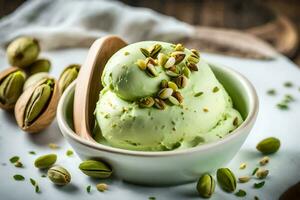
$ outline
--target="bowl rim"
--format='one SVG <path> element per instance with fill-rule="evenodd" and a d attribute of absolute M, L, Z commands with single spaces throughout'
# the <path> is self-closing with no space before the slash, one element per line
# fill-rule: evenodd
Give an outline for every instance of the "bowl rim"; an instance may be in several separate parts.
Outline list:
<path fill-rule="evenodd" d="M 246 134 L 246 131 L 243 130 L 246 129 L 254 123 L 258 114 L 259 104 L 258 96 L 254 87 L 251 83 L 245 76 L 233 69 L 229 67 L 211 62 L 208 62 L 216 68 L 220 68 L 230 74 L 239 81 L 245 90 L 247 95 L 249 98 L 249 112 L 246 118 L 240 126 L 236 129 L 229 135 L 219 140 L 204 144 L 196 147 L 184 149 L 175 150 L 171 151 L 139 151 L 129 150 L 113 147 L 107 146 L 102 144 L 89 141 L 82 138 L 75 133 L 69 126 L 63 116 L 64 110 L 65 101 L 70 92 L 75 91 L 76 80 L 71 84 L 70 84 L 61 97 L 57 109 L 57 120 L 61 131 L 64 136 L 67 135 L 73 140 L 89 148 L 110 153 L 126 155 L 130 156 L 153 157 L 178 156 L 176 155 L 189 154 L 191 153 L 205 151 L 228 142 L 242 134 Z"/>

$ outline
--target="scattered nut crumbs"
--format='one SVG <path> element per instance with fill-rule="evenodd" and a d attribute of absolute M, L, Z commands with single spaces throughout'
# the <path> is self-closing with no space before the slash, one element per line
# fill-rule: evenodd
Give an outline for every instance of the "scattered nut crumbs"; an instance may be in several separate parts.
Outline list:
<path fill-rule="evenodd" d="M 72 156 L 73 155 L 73 151 L 71 150 L 67 150 L 66 155 L 68 156 Z"/>
<path fill-rule="evenodd" d="M 274 89 L 269 89 L 267 92 L 268 95 L 272 95 L 272 96 L 276 95 L 276 90 Z"/>
<path fill-rule="evenodd" d="M 262 158 L 259 162 L 261 166 L 263 166 L 269 163 L 270 158 L 267 156 L 266 156 Z"/>
<path fill-rule="evenodd" d="M 284 85 L 284 86 L 289 88 L 292 87 L 293 87 L 293 83 L 288 81 L 289 82 L 285 82 Z"/>
<path fill-rule="evenodd" d="M 19 162 L 20 157 L 18 156 L 14 156 L 9 159 L 12 164 L 13 162 L 13 164 L 17 162 L 18 160 Z"/>
<path fill-rule="evenodd" d="M 25 180 L 24 176 L 20 175 L 21 174 L 17 174 L 12 177 L 17 181 L 24 181 Z"/>
<path fill-rule="evenodd" d="M 264 186 L 265 182 L 266 181 L 261 181 L 263 182 L 254 183 L 253 187 L 257 189 L 262 188 Z"/>
<path fill-rule="evenodd" d="M 255 168 L 252 173 L 252 175 L 255 175 L 256 173 L 259 169 L 260 168 Z"/>
<path fill-rule="evenodd" d="M 56 144 L 54 143 L 50 143 L 48 144 L 49 148 L 54 149 L 58 149 L 60 147 Z"/>
<path fill-rule="evenodd" d="M 247 165 L 246 163 L 241 163 L 239 169 L 244 169 L 248 166 Z"/>
<path fill-rule="evenodd" d="M 238 179 L 240 183 L 245 183 L 249 181 L 250 179 L 250 177 L 248 176 L 241 176 L 243 177 L 239 177 Z"/>
<path fill-rule="evenodd" d="M 90 193 L 91 191 L 91 185 L 88 185 L 86 188 L 87 193 Z"/>
<path fill-rule="evenodd" d="M 104 183 L 100 183 L 96 185 L 97 190 L 101 192 L 103 192 L 107 190 L 108 189 L 108 185 Z"/>
<path fill-rule="evenodd" d="M 244 190 L 240 189 L 239 188 L 238 192 L 235 193 L 235 195 L 239 197 L 243 197 L 247 195 L 247 194 Z"/>

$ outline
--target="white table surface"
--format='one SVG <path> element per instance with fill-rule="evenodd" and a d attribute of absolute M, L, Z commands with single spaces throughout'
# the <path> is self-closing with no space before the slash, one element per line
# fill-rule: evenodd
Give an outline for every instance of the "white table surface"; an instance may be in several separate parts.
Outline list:
<path fill-rule="evenodd" d="M 20 130 L 17 126 L 13 115 L 0 110 L 0 199 L 6 200 L 29 199 L 33 200 L 38 199 L 88 199 L 125 200 L 146 200 L 152 195 L 158 200 L 200 199 L 197 194 L 194 183 L 170 187 L 146 187 L 129 184 L 117 179 L 106 180 L 94 180 L 82 174 L 78 168 L 80 161 L 76 154 L 69 158 L 64 153 L 71 148 L 64 139 L 60 132 L 56 121 L 46 130 L 38 134 L 27 134 Z M 280 57 L 273 61 L 260 61 L 234 58 L 209 54 L 202 54 L 205 59 L 230 66 L 243 74 L 252 82 L 257 90 L 260 101 L 260 110 L 256 124 L 242 148 L 227 167 L 231 168 L 237 176 L 251 173 L 262 156 L 255 149 L 256 144 L 262 139 L 269 136 L 274 136 L 280 138 L 282 145 L 279 152 L 271 156 L 271 160 L 267 167 L 270 171 L 264 187 L 256 190 L 252 187 L 254 180 L 249 183 L 238 184 L 238 188 L 245 189 L 248 193 L 245 198 L 239 198 L 223 192 L 217 187 L 211 200 L 225 199 L 253 199 L 255 195 L 265 200 L 275 200 L 290 186 L 300 181 L 300 93 L 298 89 L 300 85 L 300 70 L 294 64 L 284 57 Z M 56 187 L 46 178 L 40 176 L 45 172 L 36 169 L 33 164 L 36 157 L 48 153 L 58 153 L 58 163 L 68 169 L 73 177 L 70 185 L 63 187 Z M 53 66 L 51 73 L 57 77 L 66 65 L 73 63 L 83 63 L 87 54 L 87 49 L 76 49 L 63 51 L 43 52 L 41 55 L 51 59 Z M 290 104 L 290 110 L 284 111 L 277 109 L 275 105 L 282 99 L 285 94 L 292 94 L 297 100 Z M 109 190 L 103 193 L 99 192 L 93 187 L 90 195 L 86 191 L 86 185 L 93 185 L 103 181 L 109 185 Z M 9 162 L 9 158 L 16 155 L 20 156 L 25 168 L 16 168 Z M 36 194 L 33 187 L 29 181 L 29 177 L 37 180 L 41 190 L 41 194 Z M 8 66 L 4 53 L 0 52 L 0 70 Z M 27 180 L 17 182 L 11 177 L 15 174 L 23 174 Z M 276 88 L 278 93 L 275 97 L 266 95 L 266 89 Z M 282 85 L 286 81 L 291 81 L 296 85 L 292 88 L 286 88 Z M 53 150 L 48 147 L 48 143 L 57 143 L 61 149 Z M 244 170 L 238 169 L 241 162 L 246 162 L 249 166 Z M 30 155 L 28 151 L 35 151 L 38 155 Z"/>

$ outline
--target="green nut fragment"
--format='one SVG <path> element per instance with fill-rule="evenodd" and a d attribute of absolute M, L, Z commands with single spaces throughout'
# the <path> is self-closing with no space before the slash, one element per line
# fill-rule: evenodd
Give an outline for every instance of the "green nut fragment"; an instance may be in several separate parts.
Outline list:
<path fill-rule="evenodd" d="M 163 66 L 164 66 L 164 68 L 168 69 L 174 66 L 176 61 L 175 57 L 170 57 Z"/>
<path fill-rule="evenodd" d="M 182 88 L 186 87 L 188 80 L 186 76 L 182 75 L 174 79 L 175 82 L 179 88 Z"/>
<path fill-rule="evenodd" d="M 42 72 L 49 72 L 51 67 L 51 62 L 47 59 L 37 59 L 37 60 L 32 63 L 32 64 L 28 66 L 28 71 L 30 75 Z"/>
<path fill-rule="evenodd" d="M 47 106 L 52 95 L 54 81 L 50 79 L 44 83 L 40 85 L 34 90 L 30 99 L 26 106 L 24 120 L 24 125 L 27 126 L 28 126 L 34 122 L 34 120 L 38 118 L 43 111 Z"/>
<path fill-rule="evenodd" d="M 11 42 L 7 48 L 7 55 L 9 63 L 13 66 L 19 67 L 22 68 L 26 67 L 33 63 L 37 58 L 39 54 L 40 50 L 39 44 L 37 40 L 33 38 L 29 37 L 20 37 Z"/>
<path fill-rule="evenodd" d="M 181 44 L 180 43 L 176 44 L 176 45 L 174 49 L 176 51 L 184 51 L 185 47 Z"/>
<path fill-rule="evenodd" d="M 195 49 L 191 49 L 192 54 L 196 57 L 199 58 L 200 56 L 200 55 L 199 51 Z"/>
<path fill-rule="evenodd" d="M 40 72 L 38 73 L 37 73 L 33 75 L 32 75 L 26 80 L 24 85 L 23 87 L 23 91 L 24 91 L 32 86 L 33 86 L 39 82 L 43 79 L 45 79 L 49 77 L 49 74 L 46 72 Z"/>
<path fill-rule="evenodd" d="M 167 88 L 168 86 L 168 81 L 164 79 L 164 80 L 161 81 L 160 87 L 163 88 Z"/>
<path fill-rule="evenodd" d="M 108 185 L 104 183 L 100 183 L 96 185 L 97 190 L 101 192 L 103 192 L 107 190 L 108 189 Z"/>
<path fill-rule="evenodd" d="M 199 179 L 197 185 L 197 190 L 200 196 L 204 198 L 210 198 L 213 193 L 214 193 L 215 187 L 215 181 L 211 175 L 207 173 L 205 174 L 203 174 Z"/>
<path fill-rule="evenodd" d="M 237 185 L 235 176 L 230 169 L 226 168 L 221 168 L 217 170 L 217 180 L 222 189 L 228 192 L 232 192 L 235 191 Z"/>
<path fill-rule="evenodd" d="M 175 91 L 179 90 L 178 89 L 178 86 L 173 82 L 172 81 L 168 81 L 167 83 L 167 87 L 171 88 Z"/>
<path fill-rule="evenodd" d="M 175 64 L 179 64 L 185 57 L 185 53 L 181 51 L 176 51 L 171 53 L 171 57 L 174 57 L 175 59 Z"/>
<path fill-rule="evenodd" d="M 268 176 L 269 172 L 269 170 L 259 168 L 261 169 L 257 170 L 256 174 L 257 178 L 262 179 L 266 178 Z"/>
<path fill-rule="evenodd" d="M 148 51 L 149 51 L 150 55 L 150 57 L 155 58 L 157 57 L 162 48 L 163 47 L 159 44 L 157 44 L 153 45 L 152 47 L 150 47 Z"/>
<path fill-rule="evenodd" d="M 169 102 L 174 105 L 180 105 L 180 103 L 175 97 L 171 96 L 169 97 L 168 98 Z"/>
<path fill-rule="evenodd" d="M 79 166 L 79 169 L 85 174 L 88 176 L 98 178 L 107 178 L 111 176 L 112 174 L 112 170 L 108 165 L 103 162 L 94 160 L 85 160 L 87 161 L 83 161 Z"/>
<path fill-rule="evenodd" d="M 166 108 L 166 104 L 163 100 L 158 98 L 154 98 L 155 104 L 154 102 L 155 107 L 161 110 L 164 110 Z"/>
<path fill-rule="evenodd" d="M 151 97 L 143 97 L 145 98 L 141 98 L 138 103 L 139 103 L 139 106 L 146 108 L 152 107 L 154 104 L 154 99 Z"/>
<path fill-rule="evenodd" d="M 190 63 L 197 64 L 199 61 L 199 57 L 196 56 L 192 54 L 188 56 L 187 61 Z"/>
<path fill-rule="evenodd" d="M 177 91 L 176 91 L 174 92 L 173 92 L 172 96 L 176 98 L 179 102 L 181 104 L 182 103 L 184 98 L 183 97 L 181 93 Z"/>
<path fill-rule="evenodd" d="M 145 70 L 147 66 L 147 64 L 144 60 L 140 59 L 138 59 L 135 64 L 139 65 L 138 66 L 141 70 Z"/>
<path fill-rule="evenodd" d="M 163 66 L 164 66 L 168 59 L 168 58 L 165 54 L 161 53 L 159 53 L 157 57 L 158 59 L 158 65 Z"/>
<path fill-rule="evenodd" d="M 22 93 L 24 84 L 26 79 L 26 75 L 23 71 L 19 70 L 17 70 L 7 75 L 4 79 L 0 80 L 0 102 L 1 104 L 9 106 L 10 105 L 14 105 Z"/>
<path fill-rule="evenodd" d="M 148 63 L 146 69 L 147 74 L 152 77 L 154 77 L 158 76 L 158 72 L 156 70 L 154 65 L 150 63 Z"/>
<path fill-rule="evenodd" d="M 186 66 L 192 71 L 198 71 L 198 69 L 197 64 L 189 62 L 186 62 Z"/>
<path fill-rule="evenodd" d="M 190 69 L 188 67 L 184 67 L 182 70 L 182 74 L 188 78 L 190 77 L 191 73 Z"/>
<path fill-rule="evenodd" d="M 77 77 L 80 69 L 80 65 L 75 64 L 71 64 L 73 65 L 70 65 L 62 72 L 58 81 L 58 87 L 61 94 L 65 91 L 65 90 Z"/>
<path fill-rule="evenodd" d="M 146 57 L 150 57 L 150 53 L 147 49 L 143 48 L 140 48 L 141 53 Z"/>
<path fill-rule="evenodd" d="M 47 173 L 48 178 L 55 184 L 60 186 L 67 185 L 71 180 L 71 176 L 68 171 L 64 168 L 60 166 L 54 166 L 50 168 Z"/>
<path fill-rule="evenodd" d="M 270 154 L 274 153 L 278 151 L 280 147 L 280 140 L 274 137 L 270 137 L 268 138 L 267 138 L 259 142 L 256 147 L 258 151 L 259 151 L 264 154 Z"/>
<path fill-rule="evenodd" d="M 48 155 L 44 155 L 39 157 L 35 160 L 34 164 L 36 168 L 43 169 L 51 167 L 56 161 L 57 159 L 57 155 L 55 154 L 46 154 Z"/>

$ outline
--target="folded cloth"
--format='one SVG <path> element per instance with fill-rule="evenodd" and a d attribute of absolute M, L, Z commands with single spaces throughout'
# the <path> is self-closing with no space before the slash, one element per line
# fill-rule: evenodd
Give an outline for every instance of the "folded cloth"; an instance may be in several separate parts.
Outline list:
<path fill-rule="evenodd" d="M 12 39 L 21 35 L 28 35 L 38 38 L 43 49 L 53 49 L 69 47 L 88 47 L 96 39 L 109 34 L 114 34 L 120 36 L 130 43 L 142 40 L 151 40 L 176 41 L 193 34 L 194 30 L 192 26 L 146 8 L 136 8 L 128 6 L 118 1 L 110 0 L 92 0 L 88 1 L 80 0 L 34 0 L 26 2 L 22 5 L 13 13 L 0 21 L 0 44 L 2 48 Z"/>

